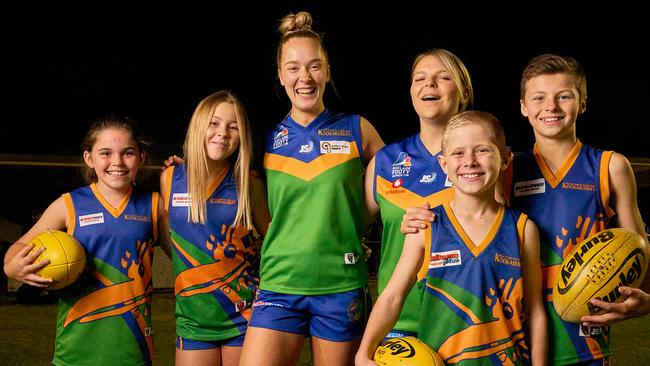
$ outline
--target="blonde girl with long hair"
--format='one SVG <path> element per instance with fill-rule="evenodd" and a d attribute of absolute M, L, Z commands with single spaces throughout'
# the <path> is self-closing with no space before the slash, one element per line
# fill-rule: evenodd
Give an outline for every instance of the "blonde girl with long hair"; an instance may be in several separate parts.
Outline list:
<path fill-rule="evenodd" d="M 190 121 L 184 145 L 184 162 L 163 171 L 160 182 L 166 210 L 164 223 L 168 230 L 172 245 L 172 261 L 175 279 L 176 310 L 176 365 L 237 365 L 251 310 L 251 305 L 259 283 L 256 248 L 253 234 L 265 235 L 269 220 L 265 190 L 261 181 L 251 174 L 252 147 L 250 126 L 243 105 L 231 91 L 219 91 L 206 97 L 198 104 Z"/>

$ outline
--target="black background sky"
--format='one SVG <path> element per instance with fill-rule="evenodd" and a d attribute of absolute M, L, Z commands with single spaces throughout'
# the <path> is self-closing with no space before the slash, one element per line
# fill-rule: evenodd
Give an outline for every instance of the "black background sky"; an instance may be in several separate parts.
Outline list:
<path fill-rule="evenodd" d="M 587 70 L 589 99 L 587 113 L 578 119 L 578 134 L 583 142 L 637 157 L 650 157 L 646 146 L 650 138 L 650 119 L 648 73 L 648 21 L 639 8 L 617 3 L 616 9 L 572 6 L 555 2 L 539 2 L 527 9 L 457 3 L 443 7 L 407 1 L 360 5 L 354 2 L 292 2 L 258 3 L 243 1 L 234 5 L 185 3 L 164 7 L 152 3 L 146 8 L 97 3 L 67 8 L 37 5 L 15 12 L 4 12 L 3 38 L 3 138 L 0 154 L 80 155 L 79 144 L 90 121 L 107 112 L 129 113 L 139 120 L 153 142 L 152 155 L 157 158 L 180 152 L 186 126 L 198 101 L 218 89 L 232 89 L 243 99 L 254 127 L 259 159 L 263 132 L 282 119 L 290 107 L 276 81 L 275 53 L 277 20 L 289 11 L 311 10 L 316 31 L 322 32 L 330 54 L 332 74 L 340 99 L 329 88 L 325 102 L 334 110 L 360 113 L 373 123 L 386 142 L 395 141 L 416 132 L 419 124 L 410 104 L 409 88 L 411 63 L 415 54 L 432 47 L 448 48 L 467 64 L 475 86 L 475 108 L 492 112 L 504 123 L 509 144 L 517 151 L 531 146 L 533 139 L 529 124 L 519 113 L 519 78 L 525 64 L 534 55 L 550 52 L 575 56 Z"/>

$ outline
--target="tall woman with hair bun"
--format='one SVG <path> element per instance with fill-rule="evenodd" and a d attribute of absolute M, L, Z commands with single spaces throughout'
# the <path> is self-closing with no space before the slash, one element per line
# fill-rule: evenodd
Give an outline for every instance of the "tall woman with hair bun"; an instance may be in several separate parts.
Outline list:
<path fill-rule="evenodd" d="M 269 203 L 272 219 L 262 250 L 260 274 L 260 286 L 242 351 L 241 365 L 293 365 L 297 363 L 305 338 L 310 335 L 314 365 L 351 365 L 365 325 L 370 299 L 367 287 L 367 271 L 360 239 L 365 225 L 363 174 L 364 166 L 384 144 L 374 127 L 364 118 L 358 115 L 332 112 L 325 107 L 323 97 L 325 88 L 331 77 L 329 60 L 321 36 L 312 30 L 312 17 L 307 11 L 284 16 L 278 29 L 281 36 L 277 51 L 278 78 L 291 102 L 291 109 L 283 121 L 276 126 L 267 138 L 264 163 L 266 173 Z"/>

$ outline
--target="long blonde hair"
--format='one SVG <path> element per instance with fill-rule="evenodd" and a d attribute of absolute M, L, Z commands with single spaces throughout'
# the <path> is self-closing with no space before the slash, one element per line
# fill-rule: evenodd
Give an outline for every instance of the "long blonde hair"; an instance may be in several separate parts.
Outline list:
<path fill-rule="evenodd" d="M 252 159 L 252 140 L 249 122 L 243 105 L 236 95 L 230 91 L 225 90 L 209 95 L 200 102 L 193 113 L 188 129 L 183 147 L 187 173 L 187 185 L 191 200 L 188 221 L 205 224 L 206 220 L 206 195 L 209 174 L 208 159 L 205 148 L 205 137 L 210 123 L 217 107 L 222 103 L 230 103 L 234 105 L 240 139 L 238 150 L 228 158 L 234 172 L 234 179 L 237 185 L 238 197 L 238 207 L 233 226 L 243 225 L 249 230 L 253 228 L 251 213 L 250 186 L 250 167 Z"/>

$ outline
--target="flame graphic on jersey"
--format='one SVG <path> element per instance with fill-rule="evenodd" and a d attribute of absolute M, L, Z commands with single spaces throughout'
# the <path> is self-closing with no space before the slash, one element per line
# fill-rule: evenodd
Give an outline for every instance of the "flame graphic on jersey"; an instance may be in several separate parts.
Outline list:
<path fill-rule="evenodd" d="M 140 305 L 150 303 L 153 287 L 151 279 L 151 261 L 153 249 L 153 239 L 147 242 L 137 241 L 136 245 L 139 261 L 129 251 L 125 251 L 120 262 L 122 268 L 127 269 L 127 275 L 130 281 L 115 284 L 109 279 L 95 271 L 93 275 L 107 286 L 92 292 L 80 298 L 69 311 L 64 321 L 64 327 L 77 320 L 81 323 L 94 321 L 113 316 L 117 316 L 131 312 L 146 343 L 150 355 L 153 351 L 153 341 L 147 320 L 149 308 L 145 306 L 145 311 L 143 315 L 138 308 Z"/>
<path fill-rule="evenodd" d="M 578 214 L 575 225 L 575 231 L 571 231 L 572 237 L 568 236 L 570 231 L 563 226 L 560 231 L 561 235 L 556 235 L 555 239 L 555 243 L 558 248 L 562 248 L 562 258 L 564 258 L 575 248 L 577 244 L 581 242 L 586 238 L 596 233 L 605 229 L 606 221 L 604 214 L 598 214 L 598 215 L 592 224 L 592 218 L 588 216 L 584 217 Z"/>
<path fill-rule="evenodd" d="M 217 241 L 215 235 L 210 235 L 204 246 L 211 252 L 215 262 L 201 265 L 185 251 L 173 239 L 173 244 L 180 254 L 186 257 L 194 266 L 184 271 L 177 276 L 175 282 L 175 294 L 185 297 L 212 292 L 219 289 L 234 303 L 242 300 L 238 292 L 243 289 L 253 290 L 259 281 L 258 273 L 251 273 L 251 263 L 256 254 L 254 246 L 243 242 L 242 238 L 250 232 L 242 226 L 235 227 L 222 225 L 222 234 L 226 234 L 223 241 Z"/>
<path fill-rule="evenodd" d="M 595 221 L 590 216 L 585 217 L 578 215 L 574 224 L 575 230 L 570 230 L 563 226 L 561 228 L 558 235 L 554 237 L 556 249 L 561 252 L 561 258 L 558 259 L 558 263 L 544 263 L 542 274 L 543 287 L 546 289 L 552 289 L 558 272 L 561 266 L 562 260 L 580 243 L 585 239 L 606 228 L 609 219 L 601 213 L 597 215 Z M 552 296 L 547 290 L 546 301 L 552 301 Z"/>
<path fill-rule="evenodd" d="M 527 352 L 528 348 L 525 342 L 522 324 L 523 318 L 523 313 L 521 300 L 523 295 L 523 287 L 522 278 L 513 283 L 513 277 L 507 280 L 501 279 L 497 289 L 490 288 L 484 300 L 491 314 L 492 319 L 484 321 L 472 310 L 447 294 L 443 289 L 426 284 L 449 300 L 457 309 L 466 314 L 470 322 L 467 328 L 463 329 L 447 338 L 441 345 L 438 352 L 446 363 L 456 363 L 463 360 L 485 357 L 496 355 L 503 365 L 514 365 L 523 363 L 517 353 L 513 351 L 513 346 L 522 349 L 522 356 L 528 358 Z"/>

